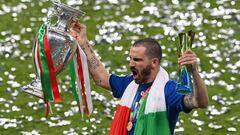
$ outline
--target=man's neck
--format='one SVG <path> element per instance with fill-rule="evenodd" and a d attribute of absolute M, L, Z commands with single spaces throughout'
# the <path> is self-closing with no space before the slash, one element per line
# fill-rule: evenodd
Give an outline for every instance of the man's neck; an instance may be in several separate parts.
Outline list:
<path fill-rule="evenodd" d="M 143 83 L 146 84 L 154 82 L 155 79 L 160 69 L 159 66 L 157 69 L 153 70 L 152 71 L 149 77 L 149 79 L 145 82 Z"/>

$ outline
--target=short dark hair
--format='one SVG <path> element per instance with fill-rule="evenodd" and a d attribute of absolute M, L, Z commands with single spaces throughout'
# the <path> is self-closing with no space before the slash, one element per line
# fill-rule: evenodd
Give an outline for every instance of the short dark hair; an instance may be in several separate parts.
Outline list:
<path fill-rule="evenodd" d="M 143 39 L 142 39 L 135 41 L 135 43 L 131 46 L 135 47 L 142 46 L 146 48 L 146 55 L 152 58 L 158 58 L 159 60 L 160 61 L 161 61 L 162 55 L 162 50 L 160 44 L 155 39 L 149 38 L 145 38 Z"/>

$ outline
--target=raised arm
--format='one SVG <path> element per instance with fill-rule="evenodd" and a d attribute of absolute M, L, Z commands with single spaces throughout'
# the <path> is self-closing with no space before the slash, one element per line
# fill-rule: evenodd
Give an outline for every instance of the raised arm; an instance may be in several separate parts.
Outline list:
<path fill-rule="evenodd" d="M 96 56 L 90 44 L 89 43 L 89 39 L 88 41 L 86 30 L 86 26 L 77 22 L 74 22 L 72 25 L 70 32 L 71 35 L 76 38 L 78 43 L 81 47 L 85 53 L 87 57 L 88 60 L 89 70 L 92 76 L 92 77 L 98 86 L 102 87 L 108 90 L 112 89 L 110 88 L 109 79 L 110 75 L 107 71 L 102 63 Z"/>
<path fill-rule="evenodd" d="M 186 95 L 184 98 L 184 104 L 188 109 L 197 108 L 206 108 L 208 105 L 208 95 L 207 88 L 204 82 L 199 73 L 197 66 L 197 57 L 195 53 L 190 50 L 188 50 L 178 59 L 179 64 L 183 65 L 187 65 L 187 66 L 191 73 L 192 74 L 194 87 L 193 95 Z"/>

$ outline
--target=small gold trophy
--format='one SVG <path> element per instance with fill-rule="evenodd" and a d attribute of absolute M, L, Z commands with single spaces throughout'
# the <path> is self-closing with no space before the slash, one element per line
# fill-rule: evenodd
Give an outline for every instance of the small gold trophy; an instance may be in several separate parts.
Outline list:
<path fill-rule="evenodd" d="M 179 64 L 178 71 L 178 75 L 177 88 L 176 88 L 179 93 L 186 94 L 191 94 L 192 92 L 192 84 L 191 77 L 190 73 L 185 65 L 180 66 Z M 180 33 L 178 37 L 179 37 L 178 52 L 178 57 L 180 57 L 186 50 L 191 49 L 193 41 L 195 34 L 196 33 L 190 30 L 186 33 Z"/>

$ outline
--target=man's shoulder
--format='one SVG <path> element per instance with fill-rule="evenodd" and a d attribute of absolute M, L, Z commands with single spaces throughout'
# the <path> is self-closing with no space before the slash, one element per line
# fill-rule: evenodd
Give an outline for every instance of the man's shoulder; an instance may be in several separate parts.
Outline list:
<path fill-rule="evenodd" d="M 133 78 L 133 76 L 131 75 L 125 75 L 121 76 L 114 74 L 113 73 L 110 77 L 110 80 L 109 80 L 112 92 L 113 92 L 113 96 L 117 98 L 120 98 L 123 94 L 127 86 L 132 82 Z"/>
<path fill-rule="evenodd" d="M 175 90 L 177 85 L 177 82 L 174 80 L 169 80 L 165 85 L 165 90 Z"/>
<path fill-rule="evenodd" d="M 120 83 L 125 83 L 129 84 L 133 79 L 133 75 L 130 74 L 126 75 L 121 75 L 111 74 L 110 79 L 112 82 L 113 83 L 117 83 L 122 82 Z"/>
<path fill-rule="evenodd" d="M 166 84 L 164 89 L 166 97 L 167 96 L 171 95 L 175 93 L 176 93 L 176 89 L 177 83 L 175 80 L 169 80 Z"/>

